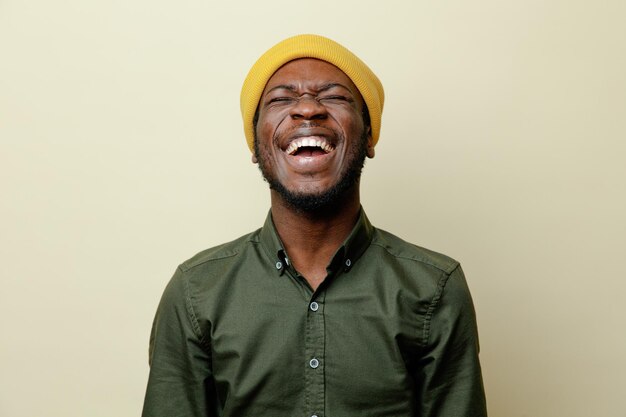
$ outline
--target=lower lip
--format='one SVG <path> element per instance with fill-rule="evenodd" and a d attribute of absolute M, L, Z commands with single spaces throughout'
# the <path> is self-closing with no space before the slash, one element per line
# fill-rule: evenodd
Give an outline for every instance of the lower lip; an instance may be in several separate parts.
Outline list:
<path fill-rule="evenodd" d="M 330 153 L 311 156 L 295 155 L 291 155 L 285 154 L 286 158 L 290 165 L 297 169 L 312 170 L 312 169 L 321 168 L 331 159 L 335 151 L 331 151 Z"/>

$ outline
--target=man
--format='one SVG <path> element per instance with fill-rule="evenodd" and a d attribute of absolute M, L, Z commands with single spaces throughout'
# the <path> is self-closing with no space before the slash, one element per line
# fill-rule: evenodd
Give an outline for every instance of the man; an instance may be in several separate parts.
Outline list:
<path fill-rule="evenodd" d="M 459 263 L 447 257 L 412 245 L 371 225 L 360 205 L 359 180 L 365 157 L 372 158 L 379 135 L 384 91 L 377 77 L 361 60 L 339 44 L 320 36 L 302 35 L 285 40 L 267 51 L 253 66 L 242 88 L 241 103 L 245 132 L 253 157 L 270 186 L 271 209 L 263 228 L 234 241 L 202 252 L 180 266 L 165 291 L 155 318 L 150 343 L 150 374 L 143 413 L 144 417 L 203 416 L 334 417 L 429 416 L 462 417 L 486 415 L 478 352 L 478 340 L 472 301 Z"/>

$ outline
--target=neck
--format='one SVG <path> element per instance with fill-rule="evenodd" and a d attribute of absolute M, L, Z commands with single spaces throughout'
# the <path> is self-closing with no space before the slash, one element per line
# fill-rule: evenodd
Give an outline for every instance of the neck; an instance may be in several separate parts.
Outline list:
<path fill-rule="evenodd" d="M 358 184 L 356 184 L 344 194 L 344 198 L 332 207 L 313 211 L 304 211 L 296 209 L 284 201 L 280 195 L 273 190 L 271 191 L 272 217 L 277 231 L 293 265 L 306 279 L 314 290 L 326 277 L 326 268 L 332 257 L 350 233 L 358 219 L 360 208 L 360 200 Z"/>

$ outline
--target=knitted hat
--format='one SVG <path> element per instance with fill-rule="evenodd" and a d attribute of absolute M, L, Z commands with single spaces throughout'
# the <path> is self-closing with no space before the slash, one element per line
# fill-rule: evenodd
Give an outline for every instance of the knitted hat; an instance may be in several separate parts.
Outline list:
<path fill-rule="evenodd" d="M 329 62 L 344 72 L 352 81 L 358 89 L 368 108 L 370 117 L 373 143 L 375 145 L 379 138 L 382 112 L 384 103 L 384 92 L 381 82 L 365 63 L 343 46 L 327 38 L 317 35 L 306 34 L 296 36 L 286 39 L 272 47 L 259 58 L 250 70 L 243 84 L 240 97 L 240 103 L 245 135 L 249 148 L 253 151 L 254 132 L 253 119 L 262 94 L 268 81 L 277 70 L 285 64 L 293 60 L 301 58 L 313 58 Z"/>

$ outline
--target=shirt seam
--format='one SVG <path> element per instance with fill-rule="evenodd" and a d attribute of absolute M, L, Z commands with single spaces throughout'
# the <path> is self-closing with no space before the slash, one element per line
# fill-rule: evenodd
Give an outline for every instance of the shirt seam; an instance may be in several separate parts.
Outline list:
<path fill-rule="evenodd" d="M 431 321 L 435 311 L 439 304 L 442 298 L 445 287 L 453 272 L 459 268 L 460 264 L 457 264 L 455 268 L 449 273 L 444 273 L 439 279 L 437 284 L 437 288 L 432 300 L 425 314 L 423 331 L 422 334 L 422 346 L 427 346 L 430 338 L 431 332 Z"/>
<path fill-rule="evenodd" d="M 236 256 L 239 254 L 239 249 L 235 249 L 233 253 L 226 254 L 219 256 L 212 257 L 208 259 L 201 260 L 196 263 L 192 263 L 191 265 L 186 265 L 186 262 L 180 265 L 179 267 L 182 272 L 186 272 L 192 269 L 202 265 L 210 262 L 224 259 Z"/>
<path fill-rule="evenodd" d="M 202 332 L 193 307 L 193 301 L 189 284 L 189 280 L 185 278 L 183 281 L 185 288 L 185 302 L 187 311 L 195 336 L 198 337 L 200 344 L 210 356 L 210 344 L 204 336 Z M 181 272 L 185 273 L 184 272 L 181 268 Z"/>
<path fill-rule="evenodd" d="M 446 274 L 451 274 L 459 265 L 458 261 L 453 261 L 451 265 L 446 269 L 434 263 L 428 261 L 424 259 L 418 259 L 418 258 L 399 255 L 390 251 L 386 246 L 380 243 L 372 241 L 370 245 L 375 245 L 380 247 L 388 253 L 396 258 L 409 260 L 422 263 L 433 267 Z"/>

